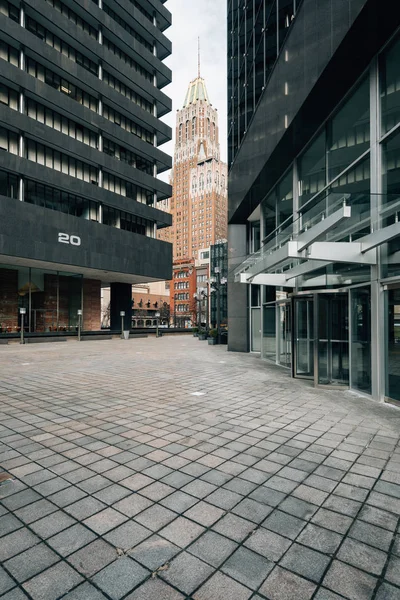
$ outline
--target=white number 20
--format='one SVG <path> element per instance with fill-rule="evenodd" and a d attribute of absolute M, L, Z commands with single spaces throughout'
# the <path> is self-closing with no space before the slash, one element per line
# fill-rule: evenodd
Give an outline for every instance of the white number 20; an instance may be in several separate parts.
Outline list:
<path fill-rule="evenodd" d="M 58 236 L 58 242 L 61 243 L 70 244 L 76 246 L 80 246 L 81 244 L 81 238 L 78 236 L 74 235 L 70 235 L 66 233 L 59 233 Z"/>

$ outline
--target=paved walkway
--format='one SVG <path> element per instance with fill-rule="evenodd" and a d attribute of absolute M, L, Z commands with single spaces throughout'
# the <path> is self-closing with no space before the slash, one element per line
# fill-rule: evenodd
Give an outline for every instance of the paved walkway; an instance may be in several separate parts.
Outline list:
<path fill-rule="evenodd" d="M 380 405 L 345 392 L 315 390 L 305 382 L 291 380 L 287 373 L 252 356 L 227 353 L 225 347 L 212 347 L 189 336 L 124 341 L 118 340 L 0 348 L 0 464 L 15 480 L 0 485 L 0 595 L 3 600 L 105 600 L 262 600 L 340 600 L 400 600 L 400 536 L 398 532 L 400 509 L 400 410 Z"/>

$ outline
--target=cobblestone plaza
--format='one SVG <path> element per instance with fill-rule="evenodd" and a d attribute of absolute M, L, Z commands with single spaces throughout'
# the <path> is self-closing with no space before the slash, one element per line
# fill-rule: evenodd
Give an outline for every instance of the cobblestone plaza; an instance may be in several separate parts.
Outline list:
<path fill-rule="evenodd" d="M 292 380 L 286 371 L 260 361 L 255 355 L 227 353 L 224 346 L 209 346 L 189 336 L 165 336 L 161 338 L 58 344 L 0 346 L 0 467 L 13 478 L 0 484 L 0 597 L 5 600 L 227 600 L 340 600 L 398 600 L 400 596 L 400 536 L 398 530 L 400 510 L 400 412 L 394 406 L 378 404 L 349 392 L 315 389 L 306 381 Z"/>

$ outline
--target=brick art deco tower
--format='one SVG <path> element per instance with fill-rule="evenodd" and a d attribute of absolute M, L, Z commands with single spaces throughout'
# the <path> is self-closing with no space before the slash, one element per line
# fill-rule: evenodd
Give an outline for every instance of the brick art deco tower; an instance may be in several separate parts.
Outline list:
<path fill-rule="evenodd" d="M 173 215 L 173 226 L 159 233 L 159 238 L 173 243 L 173 260 L 180 260 L 184 258 L 197 258 L 198 249 L 207 248 L 218 240 L 227 236 L 227 165 L 220 160 L 219 132 L 217 111 L 210 103 L 204 79 L 198 74 L 197 78 L 190 83 L 186 95 L 183 108 L 177 111 L 176 122 L 176 138 L 172 176 L 173 196 L 168 200 L 166 209 Z"/>

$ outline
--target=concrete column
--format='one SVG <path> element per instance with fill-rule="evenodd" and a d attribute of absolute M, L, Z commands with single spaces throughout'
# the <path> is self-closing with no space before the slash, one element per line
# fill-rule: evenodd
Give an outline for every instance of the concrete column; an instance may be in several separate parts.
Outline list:
<path fill-rule="evenodd" d="M 234 282 L 234 270 L 242 263 L 245 258 L 247 253 L 246 234 L 246 224 L 239 225 L 228 225 L 228 351 L 249 352 L 249 321 L 248 298 L 248 285 Z"/>
<path fill-rule="evenodd" d="M 22 177 L 19 177 L 18 184 L 19 184 L 18 189 L 18 197 L 19 201 L 24 201 L 24 181 Z"/>
<path fill-rule="evenodd" d="M 124 326 L 127 330 L 131 328 L 132 312 L 132 285 L 128 283 L 111 283 L 110 290 L 110 328 L 114 331 L 121 331 L 121 319 L 120 312 L 125 311 Z"/>

